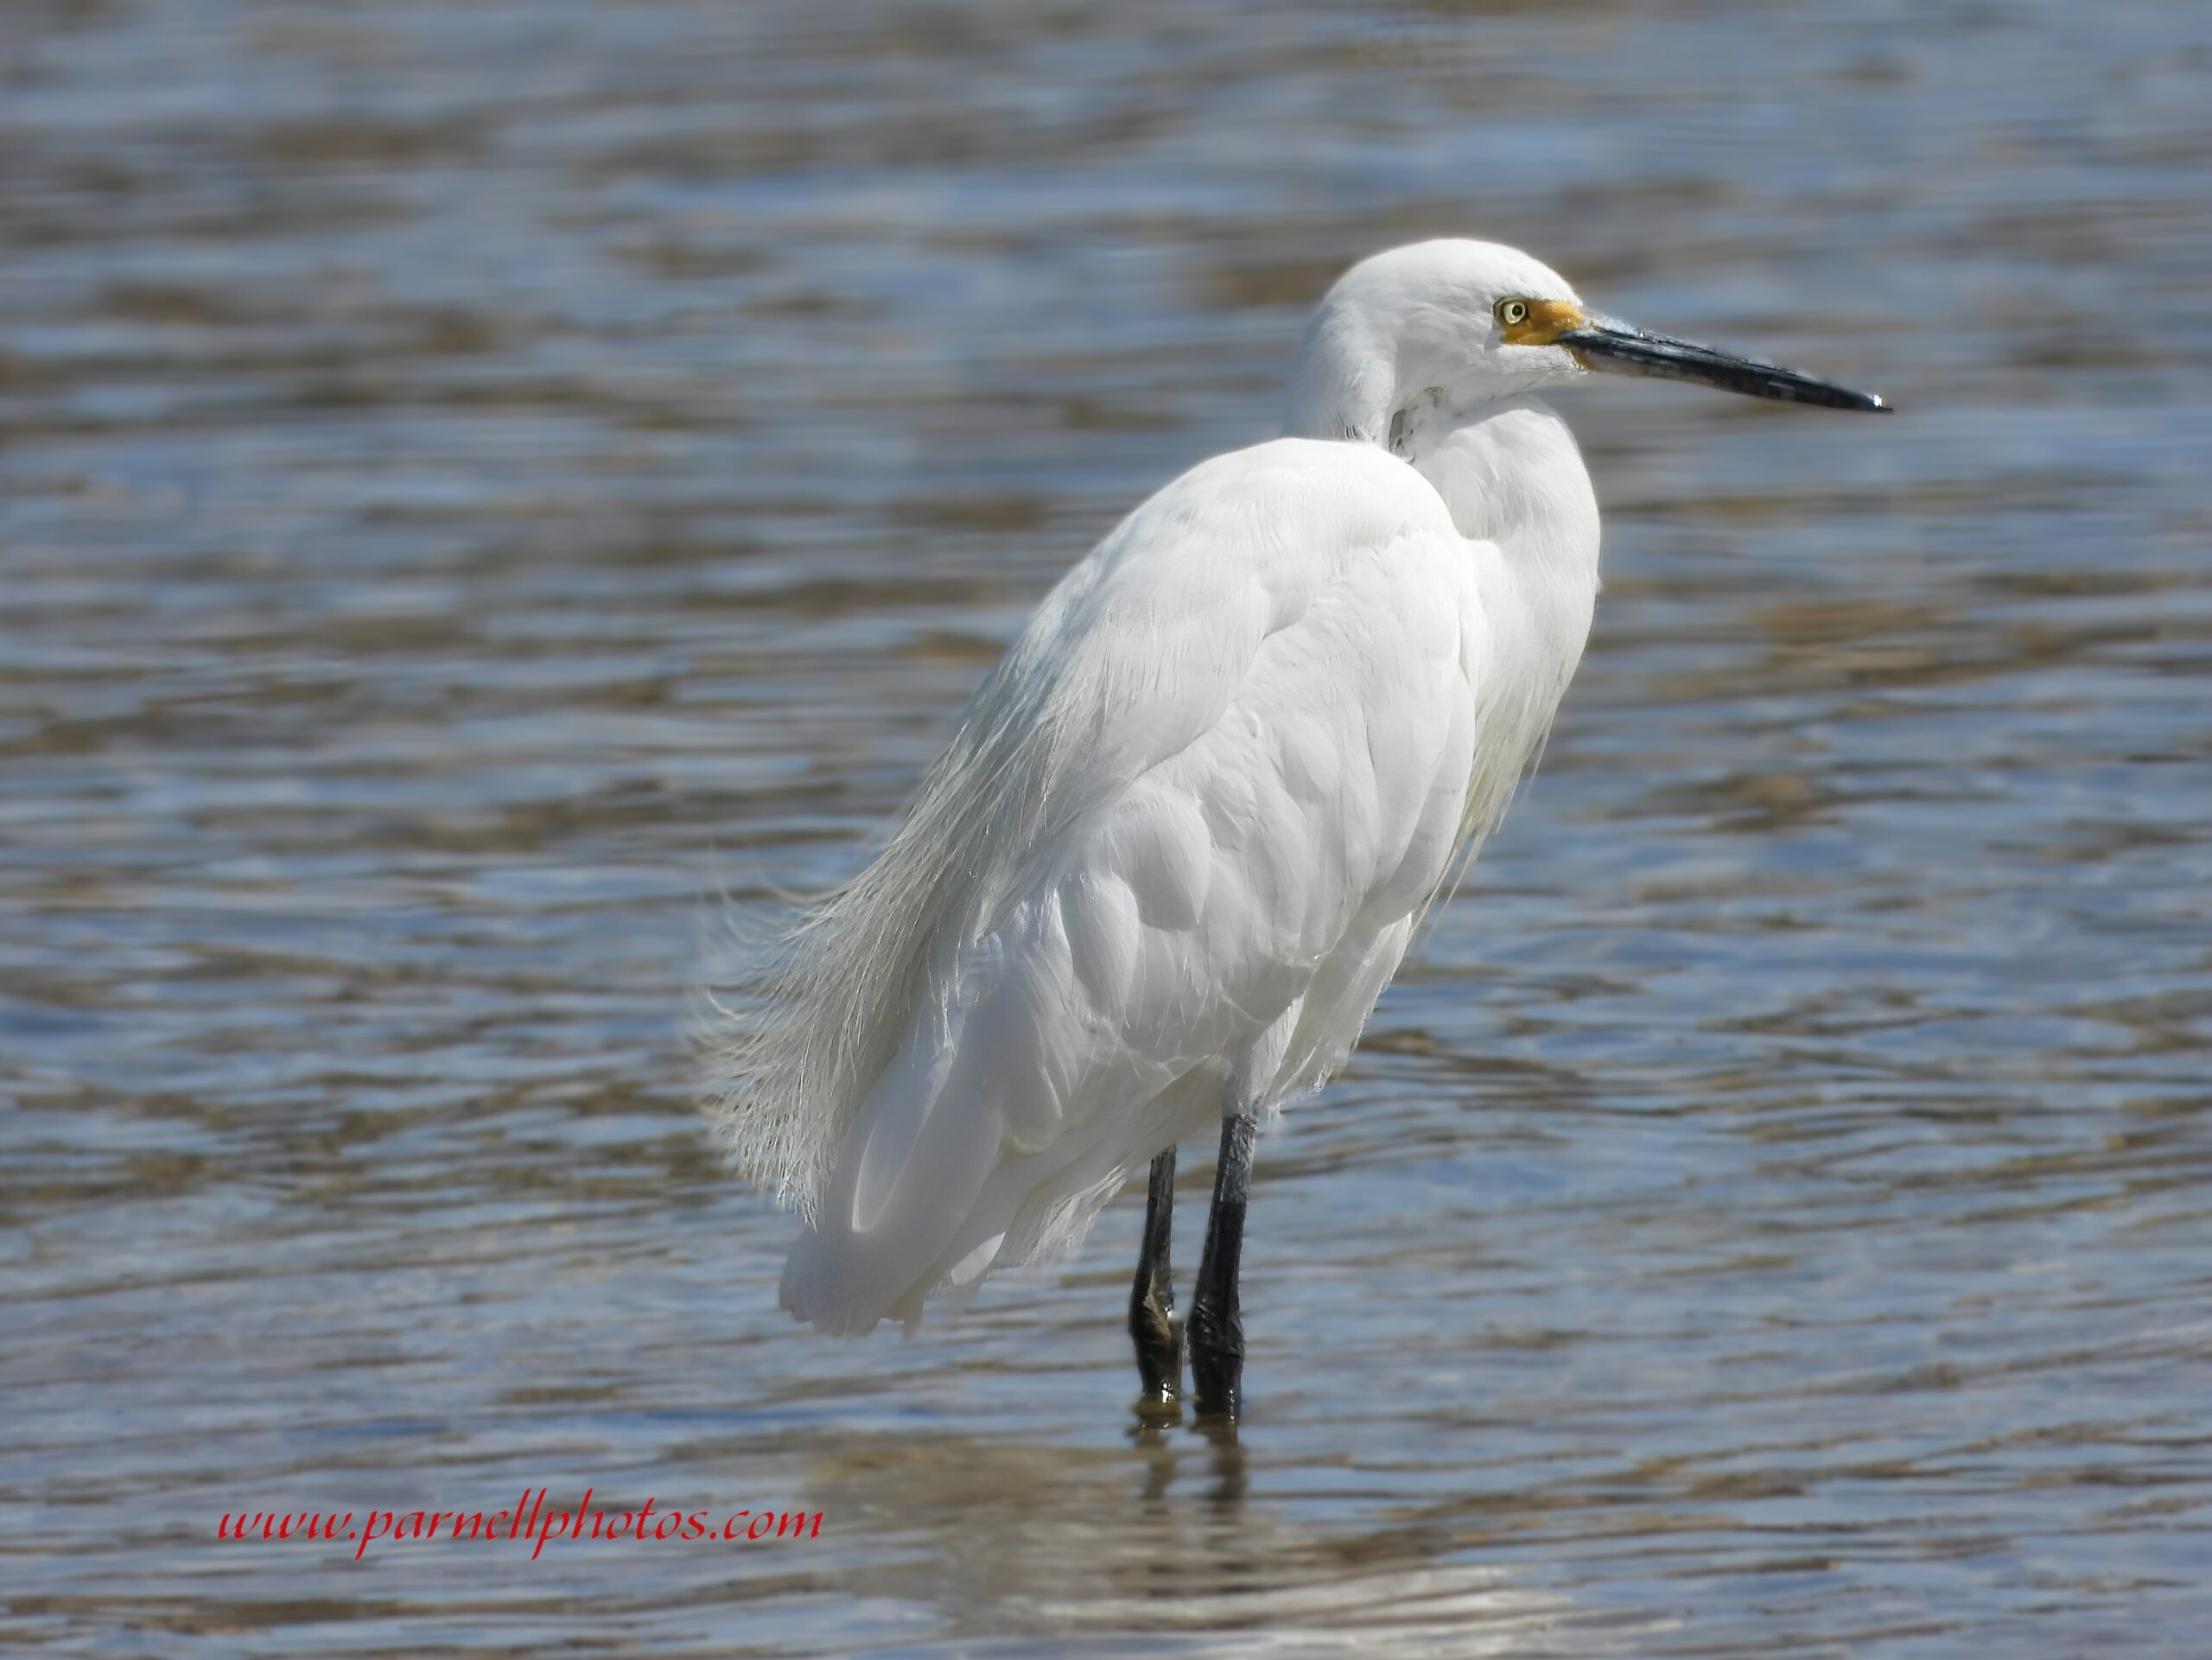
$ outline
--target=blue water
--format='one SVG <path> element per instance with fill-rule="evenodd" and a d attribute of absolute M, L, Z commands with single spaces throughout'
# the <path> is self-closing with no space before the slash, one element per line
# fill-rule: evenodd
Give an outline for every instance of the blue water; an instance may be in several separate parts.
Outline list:
<path fill-rule="evenodd" d="M 2182 4 L 902 5 L 25 0 L 0 34 L 0 1646 L 79 1655 L 1486 1654 L 1924 1659 L 2201 1653 L 2212 1621 L 2212 29 Z M 1262 1142 L 1245 1262 L 1251 1413 L 1236 1442 L 1136 1433 L 1122 1312 L 1139 1214 L 1126 1195 L 1071 1266 L 994 1281 L 965 1320 L 844 1345 L 802 1333 L 772 1307 L 786 1220 L 718 1173 L 690 1114 L 682 1018 L 725 885 L 744 910 L 854 869 L 1033 601 L 1122 510 L 1191 461 L 1270 432 L 1305 306 L 1358 254 L 1440 232 L 1528 245 L 1609 311 L 1880 389 L 1903 412 L 1871 423 L 1618 380 L 1566 395 L 1606 507 L 1606 594 L 1542 771 L 1383 1003 L 1347 1077 Z M 214 1541 L 225 1511 L 499 1507 L 541 1485 L 558 1502 L 822 1511 L 817 1542 L 345 1546 Z M 1205 1162 L 1191 1150 L 1182 1239 L 1195 1238 Z"/>

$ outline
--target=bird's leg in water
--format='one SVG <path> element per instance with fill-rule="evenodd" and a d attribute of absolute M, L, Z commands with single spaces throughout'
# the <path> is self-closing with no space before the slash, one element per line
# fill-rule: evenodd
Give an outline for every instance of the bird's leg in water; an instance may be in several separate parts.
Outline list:
<path fill-rule="evenodd" d="M 1181 1396 L 1181 1334 L 1175 1322 L 1170 1250 L 1177 1149 L 1172 1145 L 1153 1160 L 1141 1251 L 1131 1296 L 1128 1326 L 1135 1344 L 1145 1405 L 1174 1402 Z"/>
<path fill-rule="evenodd" d="M 1244 1348 L 1238 1295 L 1239 1262 L 1257 1120 L 1256 1110 L 1233 1116 L 1224 1125 L 1205 1245 L 1187 1326 L 1196 1409 L 1199 1417 L 1235 1420 L 1241 1408 L 1241 1375 Z"/>

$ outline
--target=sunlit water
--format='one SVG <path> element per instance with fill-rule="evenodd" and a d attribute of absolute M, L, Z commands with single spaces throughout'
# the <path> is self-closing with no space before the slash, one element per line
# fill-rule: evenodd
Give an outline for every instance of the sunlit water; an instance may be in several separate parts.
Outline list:
<path fill-rule="evenodd" d="M 2190 5 L 1130 6 L 21 0 L 0 15 L 0 1645 L 99 1654 L 1314 1653 L 1946 1657 L 2201 1653 L 2212 1624 L 2212 35 Z M 1878 387 L 1906 412 L 1867 422 L 1618 381 L 1566 395 L 1607 506 L 1606 595 L 1542 773 L 1382 1006 L 1347 1077 L 1262 1142 L 1246 1264 L 1252 1411 L 1238 1443 L 1135 1434 L 1122 1312 L 1138 1215 L 1125 1195 L 1072 1266 L 994 1281 L 965 1320 L 851 1345 L 803 1334 L 772 1308 L 786 1220 L 717 1173 L 689 1112 L 682 1011 L 721 884 L 743 909 L 854 869 L 1030 603 L 1111 519 L 1185 464 L 1269 432 L 1304 306 L 1357 253 L 1453 230 L 1528 245 L 1611 311 Z M 821 1511 L 809 1544 L 386 1545 L 216 1543 L 226 1510 L 498 1507 L 540 1485 L 557 1502 Z M 1181 1236 L 1187 1271 L 1205 1162 L 1192 1150 Z"/>

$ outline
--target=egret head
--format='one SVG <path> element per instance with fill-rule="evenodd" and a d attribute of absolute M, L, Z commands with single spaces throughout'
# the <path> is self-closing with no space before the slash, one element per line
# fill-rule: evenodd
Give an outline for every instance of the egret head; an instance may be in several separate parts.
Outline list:
<path fill-rule="evenodd" d="M 1469 410 L 1602 371 L 1691 380 L 1750 396 L 1834 408 L 1886 410 L 1885 401 L 1775 366 L 1636 328 L 1587 311 L 1567 280 L 1518 250 L 1491 243 L 1445 239 L 1373 255 L 1348 271 L 1325 296 L 1311 324 L 1294 385 L 1289 428 L 1294 434 L 1385 440 L 1394 417 L 1425 401 Z"/>

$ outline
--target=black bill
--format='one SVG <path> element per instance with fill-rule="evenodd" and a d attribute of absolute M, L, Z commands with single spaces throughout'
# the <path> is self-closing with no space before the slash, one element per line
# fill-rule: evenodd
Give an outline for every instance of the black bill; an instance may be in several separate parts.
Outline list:
<path fill-rule="evenodd" d="M 1556 335 L 1554 344 L 1570 348 L 1585 366 L 1593 370 L 1696 382 L 1751 397 L 1836 409 L 1889 412 L 1893 408 L 1878 395 L 1853 391 L 1772 364 L 1736 356 L 1703 345 L 1646 333 L 1610 320 L 1593 319 Z"/>

